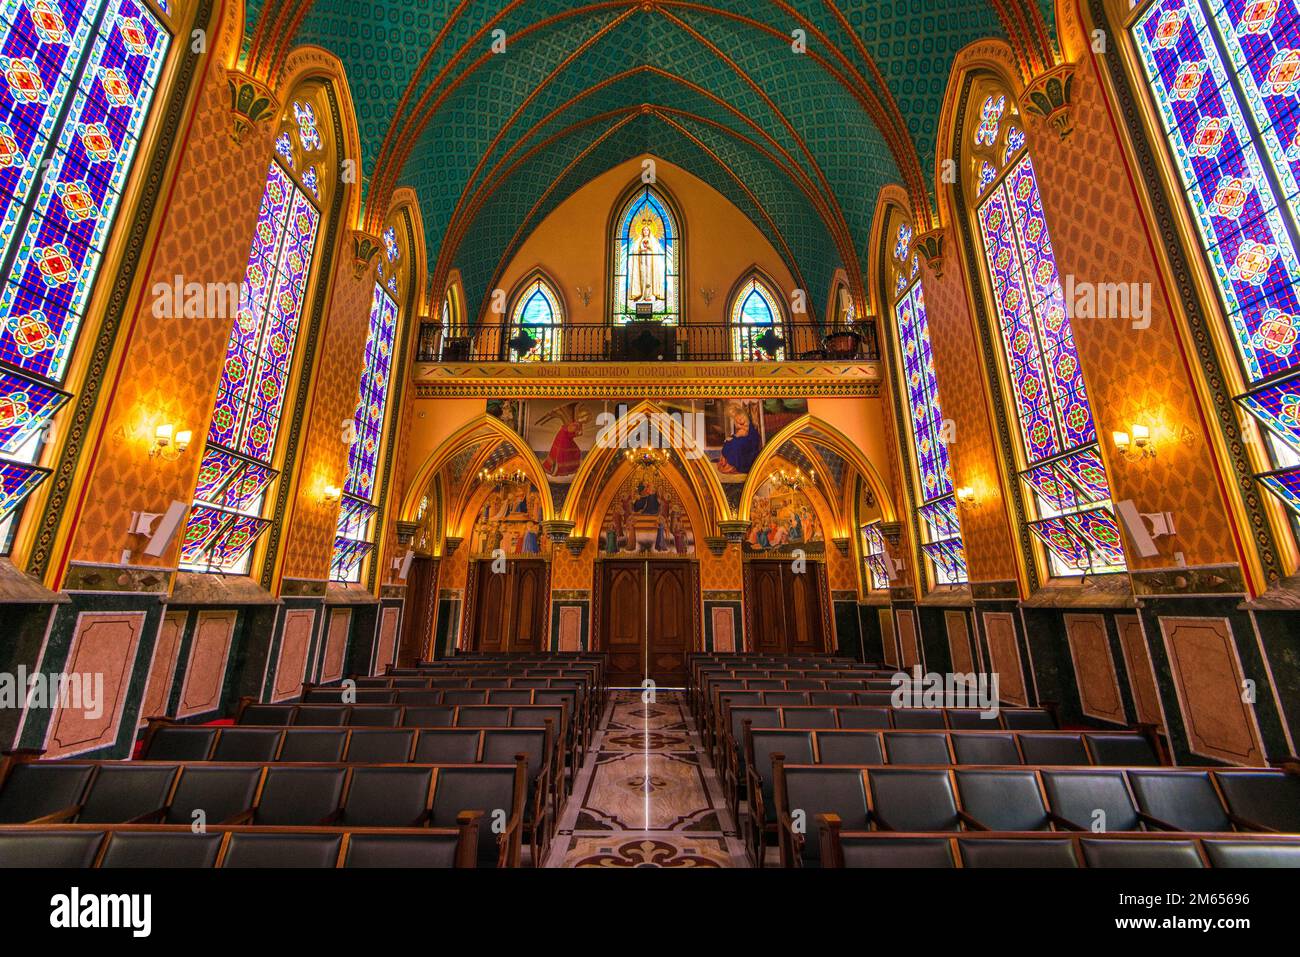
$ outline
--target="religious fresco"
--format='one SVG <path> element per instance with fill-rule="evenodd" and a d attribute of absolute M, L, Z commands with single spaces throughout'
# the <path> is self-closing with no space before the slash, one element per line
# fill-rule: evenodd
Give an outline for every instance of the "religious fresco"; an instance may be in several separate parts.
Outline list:
<path fill-rule="evenodd" d="M 542 550 L 542 499 L 536 487 L 530 482 L 520 484 L 510 483 L 492 491 L 480 506 L 470 538 L 471 554 L 477 558 L 493 558 L 499 548 L 507 558 L 539 556 Z"/>
<path fill-rule="evenodd" d="M 597 400 L 495 399 L 487 402 L 487 411 L 520 435 L 534 452 L 549 483 L 569 483 L 576 476 L 587 454 L 599 445 L 608 444 L 621 448 L 660 447 L 679 444 L 650 424 L 640 427 L 636 422 L 624 430 L 618 425 L 638 403 Z M 723 399 L 662 401 L 656 404 L 691 438 L 690 446 L 701 447 L 722 483 L 741 485 L 770 438 L 808 412 L 807 399 Z"/>
<path fill-rule="evenodd" d="M 599 540 L 599 552 L 607 557 L 685 556 L 695 554 L 694 534 L 679 496 L 668 480 L 656 469 L 638 469 L 623 484 L 615 495 L 602 525 Z"/>
<path fill-rule="evenodd" d="M 743 550 L 748 553 L 788 552 L 798 547 L 811 554 L 825 553 L 825 541 L 821 523 L 807 495 L 802 491 L 796 491 L 779 486 L 769 478 L 757 489 L 751 508 L 751 528 L 743 543 Z"/>

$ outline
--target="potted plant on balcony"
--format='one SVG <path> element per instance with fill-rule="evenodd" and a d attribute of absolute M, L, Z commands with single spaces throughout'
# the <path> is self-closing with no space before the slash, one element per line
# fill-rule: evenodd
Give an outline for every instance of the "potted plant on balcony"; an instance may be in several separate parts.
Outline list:
<path fill-rule="evenodd" d="M 825 336 L 823 340 L 828 358 L 835 360 L 846 360 L 855 358 L 858 354 L 861 337 L 855 329 L 846 326 L 831 329 Z"/>

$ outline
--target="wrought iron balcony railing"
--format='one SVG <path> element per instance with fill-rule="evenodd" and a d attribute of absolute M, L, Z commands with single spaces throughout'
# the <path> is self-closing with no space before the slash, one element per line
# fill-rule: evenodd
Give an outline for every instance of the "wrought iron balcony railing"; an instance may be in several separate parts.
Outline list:
<path fill-rule="evenodd" d="M 438 323 L 422 323 L 417 354 L 418 362 L 504 362 L 707 361 L 789 361 L 793 360 L 872 361 L 880 359 L 875 323 L 862 321 L 851 328 L 827 329 L 811 323 L 772 326 L 762 324 L 696 323 L 673 325 L 656 322 L 632 322 L 625 325 L 574 323 L 555 325 L 518 324 L 482 327 L 469 335 L 444 336 Z"/>

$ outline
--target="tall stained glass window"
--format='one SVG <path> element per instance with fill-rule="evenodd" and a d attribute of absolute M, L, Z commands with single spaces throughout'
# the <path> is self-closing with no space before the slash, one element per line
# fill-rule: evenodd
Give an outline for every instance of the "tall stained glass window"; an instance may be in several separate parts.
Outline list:
<path fill-rule="evenodd" d="M 180 563 L 186 570 L 246 574 L 253 546 L 271 523 L 263 517 L 266 490 L 278 473 L 273 464 L 302 318 L 302 310 L 321 218 L 315 199 L 303 187 L 292 170 L 308 168 L 311 152 L 299 141 L 296 162 L 287 162 L 278 154 L 271 162 L 236 314 L 218 384 L 216 403 L 202 458 L 194 502 L 182 541 Z"/>
<path fill-rule="evenodd" d="M 1112 505 L 1108 478 L 1098 450 L 1096 430 L 1035 176 L 1023 132 L 1004 95 L 987 97 L 972 144 L 977 180 L 979 226 L 998 319 L 998 338 L 1014 403 L 1024 464 L 1020 477 L 1032 498 L 1035 515 L 1028 527 L 1047 549 L 1051 574 L 1060 576 L 1123 571 L 1126 567 L 1120 532 Z"/>
<path fill-rule="evenodd" d="M 374 517 L 377 511 L 375 486 L 386 418 L 399 314 L 399 306 L 385 285 L 377 283 L 374 290 L 357 405 L 352 424 L 352 439 L 331 566 L 331 580 L 358 582 L 363 560 L 374 548 Z M 389 247 L 390 263 L 397 258 L 396 244 Z"/>
<path fill-rule="evenodd" d="M 636 320 L 656 320 L 675 325 L 680 319 L 679 289 L 681 242 L 678 224 L 668 201 L 653 187 L 646 185 L 636 190 L 624 205 L 616 220 L 613 241 L 613 301 L 611 309 L 614 322 L 621 323 Z"/>
<path fill-rule="evenodd" d="M 912 248 L 913 231 L 909 225 L 901 223 L 895 236 L 892 269 L 895 299 L 894 314 L 901 357 L 907 425 L 919 491 L 922 548 L 930 563 L 932 581 L 938 585 L 957 585 L 969 580 L 953 483 L 951 462 L 945 437 L 928 323 L 917 255 Z"/>
<path fill-rule="evenodd" d="M 783 361 L 786 356 L 785 340 L 782 336 L 782 314 L 776 293 L 762 278 L 755 275 L 744 282 L 733 300 L 729 317 L 732 329 L 733 354 L 738 361 Z"/>
<path fill-rule="evenodd" d="M 4 277 L 0 295 L 0 555 L 8 551 L 19 505 L 49 472 L 37 466 L 44 426 L 68 397 L 61 389 L 71 357 L 171 42 L 168 24 L 141 0 L 5 0 L 0 6 L 0 277 Z"/>
<path fill-rule="evenodd" d="M 1259 479 L 1295 512 L 1300 513 L 1300 278 L 1300 13 L 1294 0 L 1161 0 L 1142 11 L 1132 28 L 1137 50 L 1220 297 L 1246 390 L 1237 400 L 1267 431 L 1273 468 Z"/>
<path fill-rule="evenodd" d="M 888 569 L 886 543 L 877 521 L 862 526 L 860 530 L 864 560 L 867 572 L 867 580 L 871 589 L 878 591 L 889 590 L 890 578 Z"/>
<path fill-rule="evenodd" d="M 556 291 L 544 277 L 537 275 L 528 282 L 517 296 L 508 328 L 510 333 L 506 345 L 512 361 L 527 362 L 555 361 L 562 358 L 562 335 L 563 309 Z"/>

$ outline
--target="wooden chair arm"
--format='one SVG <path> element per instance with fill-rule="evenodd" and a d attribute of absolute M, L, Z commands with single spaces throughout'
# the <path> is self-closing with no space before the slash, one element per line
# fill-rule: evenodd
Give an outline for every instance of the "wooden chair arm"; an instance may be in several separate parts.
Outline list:
<path fill-rule="evenodd" d="M 255 823 L 256 808 L 250 807 L 240 812 L 221 822 L 222 826 L 234 826 Z"/>
<path fill-rule="evenodd" d="M 161 823 L 169 809 L 164 806 L 138 816 L 124 823 L 131 824 L 138 824 Z"/>
<path fill-rule="evenodd" d="M 1280 833 L 1274 828 L 1269 827 L 1248 819 L 1229 813 L 1228 817 L 1231 823 L 1240 828 L 1248 831 L 1264 833 Z"/>
<path fill-rule="evenodd" d="M 821 850 L 821 862 L 823 868 L 843 868 L 844 864 L 840 833 L 842 822 L 838 814 L 831 812 L 817 815 L 817 821 L 819 828 L 819 838 Z"/>
<path fill-rule="evenodd" d="M 958 816 L 962 823 L 966 825 L 969 829 L 979 831 L 988 831 L 992 829 L 987 826 L 963 810 L 958 810 Z"/>
<path fill-rule="evenodd" d="M 482 812 L 476 811 L 463 811 L 457 814 L 457 826 L 460 833 L 456 853 L 455 868 L 477 868 L 477 861 L 479 834 Z"/>
<path fill-rule="evenodd" d="M 81 812 L 83 805 L 79 804 L 75 804 L 27 822 L 27 824 L 38 824 L 67 823 Z"/>
<path fill-rule="evenodd" d="M 1069 831 L 1076 832 L 1085 832 L 1087 829 L 1064 818 L 1054 812 L 1048 812 L 1048 819 L 1054 824 Z"/>

